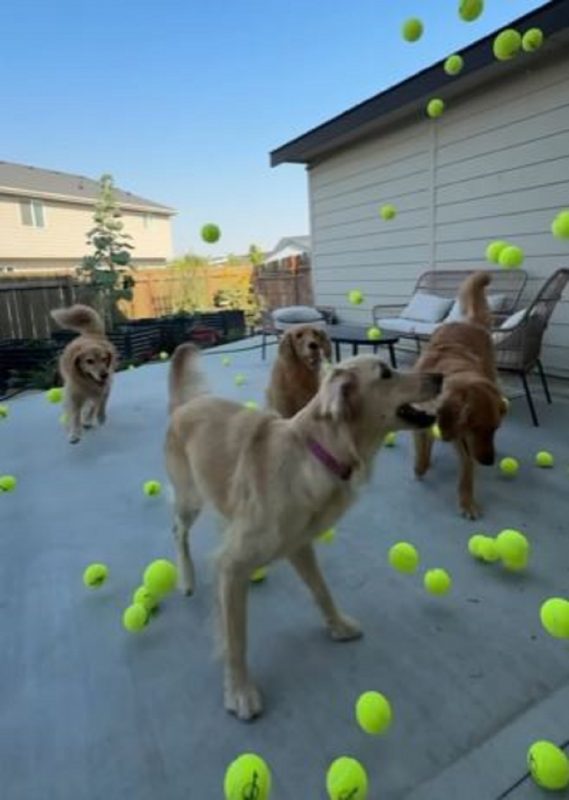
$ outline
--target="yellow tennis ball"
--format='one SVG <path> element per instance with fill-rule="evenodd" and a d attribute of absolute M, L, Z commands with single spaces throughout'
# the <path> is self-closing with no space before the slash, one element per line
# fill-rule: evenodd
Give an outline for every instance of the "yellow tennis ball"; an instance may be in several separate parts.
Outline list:
<path fill-rule="evenodd" d="M 388 554 L 388 559 L 391 566 L 398 571 L 403 573 L 410 574 L 414 573 L 418 569 L 419 563 L 419 554 L 417 550 L 412 544 L 405 542 L 399 542 L 391 547 Z"/>
<path fill-rule="evenodd" d="M 17 480 L 15 476 L 11 475 L 2 475 L 0 478 L 0 493 L 7 493 L 11 492 L 15 490 L 17 486 Z"/>
<path fill-rule="evenodd" d="M 256 569 L 253 572 L 250 577 L 250 581 L 254 583 L 259 583 L 265 580 L 267 576 L 268 572 L 267 567 L 260 567 Z"/>
<path fill-rule="evenodd" d="M 144 482 L 143 487 L 144 494 L 148 496 L 156 496 L 160 495 L 162 488 L 160 481 L 154 480 L 149 480 Z"/>
<path fill-rule="evenodd" d="M 425 573 L 424 580 L 424 588 L 430 593 L 436 595 L 444 595 L 448 593 L 452 586 L 452 579 L 446 570 L 438 568 L 429 570 Z"/>
<path fill-rule="evenodd" d="M 474 534 L 469 538 L 468 543 L 468 550 L 471 555 L 476 558 L 481 558 L 480 547 L 483 541 L 486 537 L 481 534 Z"/>
<path fill-rule="evenodd" d="M 536 466 L 544 468 L 550 468 L 554 466 L 554 457 L 550 452 L 546 451 L 539 451 L 536 455 L 535 460 Z"/>
<path fill-rule="evenodd" d="M 394 432 L 390 432 L 385 435 L 383 443 L 385 447 L 392 447 L 396 444 L 397 434 Z"/>
<path fill-rule="evenodd" d="M 235 375 L 234 377 L 234 381 L 235 385 L 239 387 L 245 384 L 246 383 L 246 379 L 244 375 L 239 373 L 240 374 Z"/>
<path fill-rule="evenodd" d="M 493 43 L 493 52 L 496 59 L 502 61 L 511 59 L 519 54 L 522 46 L 522 37 L 515 29 L 506 29 L 496 36 Z"/>
<path fill-rule="evenodd" d="M 415 42 L 420 39 L 424 31 L 424 26 L 422 21 L 417 18 L 409 18 L 403 23 L 401 32 L 404 40 L 408 42 Z"/>
<path fill-rule="evenodd" d="M 471 22 L 476 20 L 482 13 L 484 8 L 484 4 L 483 0 L 460 0 L 459 9 L 459 15 L 463 21 Z"/>
<path fill-rule="evenodd" d="M 388 221 L 393 219 L 396 215 L 396 208 L 391 204 L 385 204 L 381 206 L 379 213 L 381 217 L 384 221 Z"/>
<path fill-rule="evenodd" d="M 221 235 L 220 229 L 217 225 L 209 223 L 203 226 L 201 230 L 201 236 L 203 240 L 207 243 L 211 244 L 216 242 L 220 239 Z"/>
<path fill-rule="evenodd" d="M 335 540 L 336 534 L 335 528 L 331 528 L 321 533 L 317 538 L 318 541 L 327 544 L 331 544 Z"/>
<path fill-rule="evenodd" d="M 103 585 L 107 579 L 108 575 L 108 570 L 107 566 L 101 563 L 92 563 L 83 571 L 83 582 L 86 587 L 93 588 L 97 588 Z"/>
<path fill-rule="evenodd" d="M 360 305 L 364 300 L 364 296 L 361 290 L 355 289 L 348 292 L 348 299 L 351 304 L 356 305 Z"/>
<path fill-rule="evenodd" d="M 380 340 L 382 336 L 382 332 L 380 328 L 376 326 L 373 326 L 367 329 L 367 336 L 368 340 L 372 341 L 376 341 Z"/>
<path fill-rule="evenodd" d="M 250 400 L 244 402 L 244 407 L 250 410 L 252 410 L 259 409 L 259 405 L 256 401 Z"/>
<path fill-rule="evenodd" d="M 429 101 L 427 105 L 426 110 L 427 115 L 431 118 L 436 118 L 442 115 L 445 109 L 445 104 L 443 100 L 439 98 L 434 98 Z"/>
<path fill-rule="evenodd" d="M 514 571 L 523 569 L 527 564 L 530 552 L 530 546 L 528 541 L 524 534 L 514 529 L 505 529 L 498 534 L 495 541 L 497 549 L 500 557 L 506 567 Z"/>
<path fill-rule="evenodd" d="M 226 367 L 230 365 L 231 363 L 231 358 L 227 356 L 223 356 L 221 360 L 222 365 Z"/>
<path fill-rule="evenodd" d="M 162 361 L 168 360 L 169 356 L 169 353 L 165 351 L 161 351 L 159 355 L 160 360 L 164 360 Z"/>
<path fill-rule="evenodd" d="M 537 28 L 531 28 L 522 35 L 522 47 L 525 52 L 533 52 L 542 46 L 544 39 L 543 32 Z"/>
<path fill-rule="evenodd" d="M 0 419 L 5 419 L 8 417 L 9 413 L 9 407 L 6 405 L 0 405 Z"/>
<path fill-rule="evenodd" d="M 487 563 L 494 563 L 500 559 L 500 555 L 498 547 L 495 540 L 491 537 L 486 536 L 482 536 L 478 544 L 478 558 Z"/>
<path fill-rule="evenodd" d="M 266 762 L 258 755 L 251 753 L 245 753 L 236 758 L 229 766 L 225 774 L 224 785 L 225 800 L 249 800 L 269 800 L 271 789 L 271 772 Z"/>
<path fill-rule="evenodd" d="M 390 703 L 384 695 L 375 691 L 369 691 L 364 693 L 357 699 L 355 712 L 357 721 L 364 732 L 373 735 L 379 735 L 385 732 L 390 726 L 392 719 L 392 711 Z"/>
<path fill-rule="evenodd" d="M 432 436 L 437 440 L 442 440 L 442 433 L 440 427 L 437 423 L 434 423 L 431 427 L 430 431 Z"/>
<path fill-rule="evenodd" d="M 563 239 L 569 239 L 569 210 L 563 210 L 557 215 L 551 225 L 551 230 L 554 236 Z"/>
<path fill-rule="evenodd" d="M 447 75 L 452 76 L 458 75 L 462 70 L 464 66 L 464 61 L 462 57 L 458 54 L 453 54 L 447 58 L 444 64 L 444 70 Z"/>
<path fill-rule="evenodd" d="M 173 563 L 165 559 L 158 559 L 148 565 L 143 574 L 143 584 L 146 589 L 158 599 L 170 592 L 175 588 L 177 580 L 177 569 Z"/>
<path fill-rule="evenodd" d="M 499 463 L 499 468 L 503 474 L 509 477 L 514 477 L 518 473 L 519 469 L 519 463 L 516 458 L 510 457 L 504 457 Z"/>
<path fill-rule="evenodd" d="M 488 244 L 486 248 L 485 255 L 487 260 L 491 263 L 499 263 L 499 257 L 501 252 L 508 246 L 507 242 L 501 240 L 497 240 Z"/>
<path fill-rule="evenodd" d="M 150 592 L 145 586 L 141 586 L 135 590 L 132 598 L 133 604 L 139 604 L 145 607 L 148 612 L 151 612 L 158 608 L 158 598 Z"/>
<path fill-rule="evenodd" d="M 143 629 L 148 624 L 149 614 L 146 608 L 142 604 L 134 603 L 124 610 L 122 621 L 123 621 L 123 626 L 130 632 L 137 632 Z"/>
<path fill-rule="evenodd" d="M 46 391 L 45 396 L 48 401 L 53 404 L 57 404 L 61 402 L 63 398 L 63 389 L 60 387 L 53 387 Z"/>
<path fill-rule="evenodd" d="M 563 750 L 550 741 L 540 740 L 531 745 L 527 754 L 527 761 L 531 776 L 537 785 L 543 788 L 551 790 L 562 790 L 569 786 L 569 759 Z"/>
<path fill-rule="evenodd" d="M 350 800 L 352 797 L 355 800 L 366 800 L 368 791 L 368 779 L 367 774 L 361 763 L 355 759 L 345 756 L 335 759 L 335 761 L 329 767 L 326 778 L 326 787 L 330 800 Z"/>
<path fill-rule="evenodd" d="M 519 268 L 522 264 L 524 260 L 524 253 L 523 249 L 517 246 L 509 245 L 500 251 L 498 261 L 499 265 L 508 269 L 515 268 Z"/>
<path fill-rule="evenodd" d="M 569 600 L 557 597 L 546 600 L 540 608 L 540 619 L 543 626 L 549 634 L 555 638 L 565 639 L 569 639 Z"/>

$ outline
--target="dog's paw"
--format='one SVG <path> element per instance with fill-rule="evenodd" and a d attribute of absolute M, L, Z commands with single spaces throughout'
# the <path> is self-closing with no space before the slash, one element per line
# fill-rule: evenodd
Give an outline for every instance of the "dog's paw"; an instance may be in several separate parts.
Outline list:
<path fill-rule="evenodd" d="M 87 430 L 91 430 L 94 426 L 94 424 L 90 421 L 86 421 L 82 423 L 82 425 L 83 429 Z"/>
<path fill-rule="evenodd" d="M 461 515 L 465 518 L 471 520 L 476 520 L 480 518 L 482 514 L 480 507 L 473 501 L 469 502 L 461 503 Z"/>
<path fill-rule="evenodd" d="M 70 444 L 75 444 L 79 443 L 80 439 L 81 438 L 79 434 L 74 433 L 69 435 L 68 440 Z"/>
<path fill-rule="evenodd" d="M 333 622 L 329 624 L 329 631 L 332 639 L 336 641 L 348 641 L 360 638 L 363 634 L 361 627 L 355 620 L 345 615 L 339 615 L 337 619 Z"/>
<path fill-rule="evenodd" d="M 233 714 L 239 719 L 243 721 L 249 721 L 259 716 L 262 712 L 262 702 L 260 694 L 257 688 L 251 681 L 246 684 L 238 686 L 226 685 L 225 690 L 225 707 L 228 712 Z"/>

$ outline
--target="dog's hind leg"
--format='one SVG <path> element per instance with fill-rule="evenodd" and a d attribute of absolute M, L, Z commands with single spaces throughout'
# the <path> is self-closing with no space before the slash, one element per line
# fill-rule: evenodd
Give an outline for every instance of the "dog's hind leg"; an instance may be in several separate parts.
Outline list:
<path fill-rule="evenodd" d="M 415 431 L 413 435 L 415 451 L 415 462 L 414 469 L 416 477 L 420 478 L 424 476 L 430 467 L 433 442 L 432 434 L 428 431 Z"/>
<path fill-rule="evenodd" d="M 195 573 L 193 561 L 190 554 L 189 539 L 190 529 L 199 515 L 203 504 L 194 482 L 186 454 L 173 442 L 169 440 L 166 457 L 167 468 L 174 492 L 174 519 L 173 530 L 177 559 L 179 588 L 186 595 L 192 595 L 195 588 Z"/>

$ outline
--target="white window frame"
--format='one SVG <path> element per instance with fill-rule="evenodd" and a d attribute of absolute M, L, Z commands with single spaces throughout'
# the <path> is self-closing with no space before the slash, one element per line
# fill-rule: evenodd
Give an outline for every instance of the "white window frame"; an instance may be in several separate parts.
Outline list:
<path fill-rule="evenodd" d="M 31 224 L 27 225 L 23 219 L 22 211 L 20 212 L 22 225 L 39 230 L 45 229 L 47 226 L 46 220 L 45 205 L 41 200 L 31 198 L 20 199 L 20 203 L 28 206 L 30 214 Z M 38 206 L 41 211 L 41 215 L 42 225 L 38 224 Z"/>

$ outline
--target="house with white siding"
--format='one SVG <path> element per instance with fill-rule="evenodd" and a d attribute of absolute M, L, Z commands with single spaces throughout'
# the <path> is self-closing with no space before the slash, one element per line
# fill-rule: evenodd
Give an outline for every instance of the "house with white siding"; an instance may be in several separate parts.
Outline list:
<path fill-rule="evenodd" d="M 335 305 L 342 320 L 369 323 L 373 304 L 408 302 L 418 276 L 427 270 L 484 268 L 486 244 L 495 239 L 510 240 L 523 248 L 529 277 L 522 302 L 529 300 L 556 269 L 569 266 L 569 241 L 553 238 L 549 226 L 559 210 L 569 207 L 569 0 L 554 0 L 508 25 L 522 32 L 534 27 L 541 28 L 546 40 L 540 50 L 497 62 L 491 46 L 498 31 L 462 50 L 464 69 L 457 77 L 446 76 L 441 61 L 271 152 L 271 164 L 294 163 L 307 165 L 308 176 L 314 288 L 317 305 Z M 546 334 L 542 359 L 548 373 L 569 377 L 569 298 L 566 294 L 557 307 Z M 437 119 L 428 118 L 424 109 L 432 97 L 443 98 L 447 110 Z M 397 207 L 397 216 L 389 222 L 381 220 L 377 209 L 388 202 Z M 356 287 L 365 294 L 362 306 L 350 306 L 347 293 Z"/>

